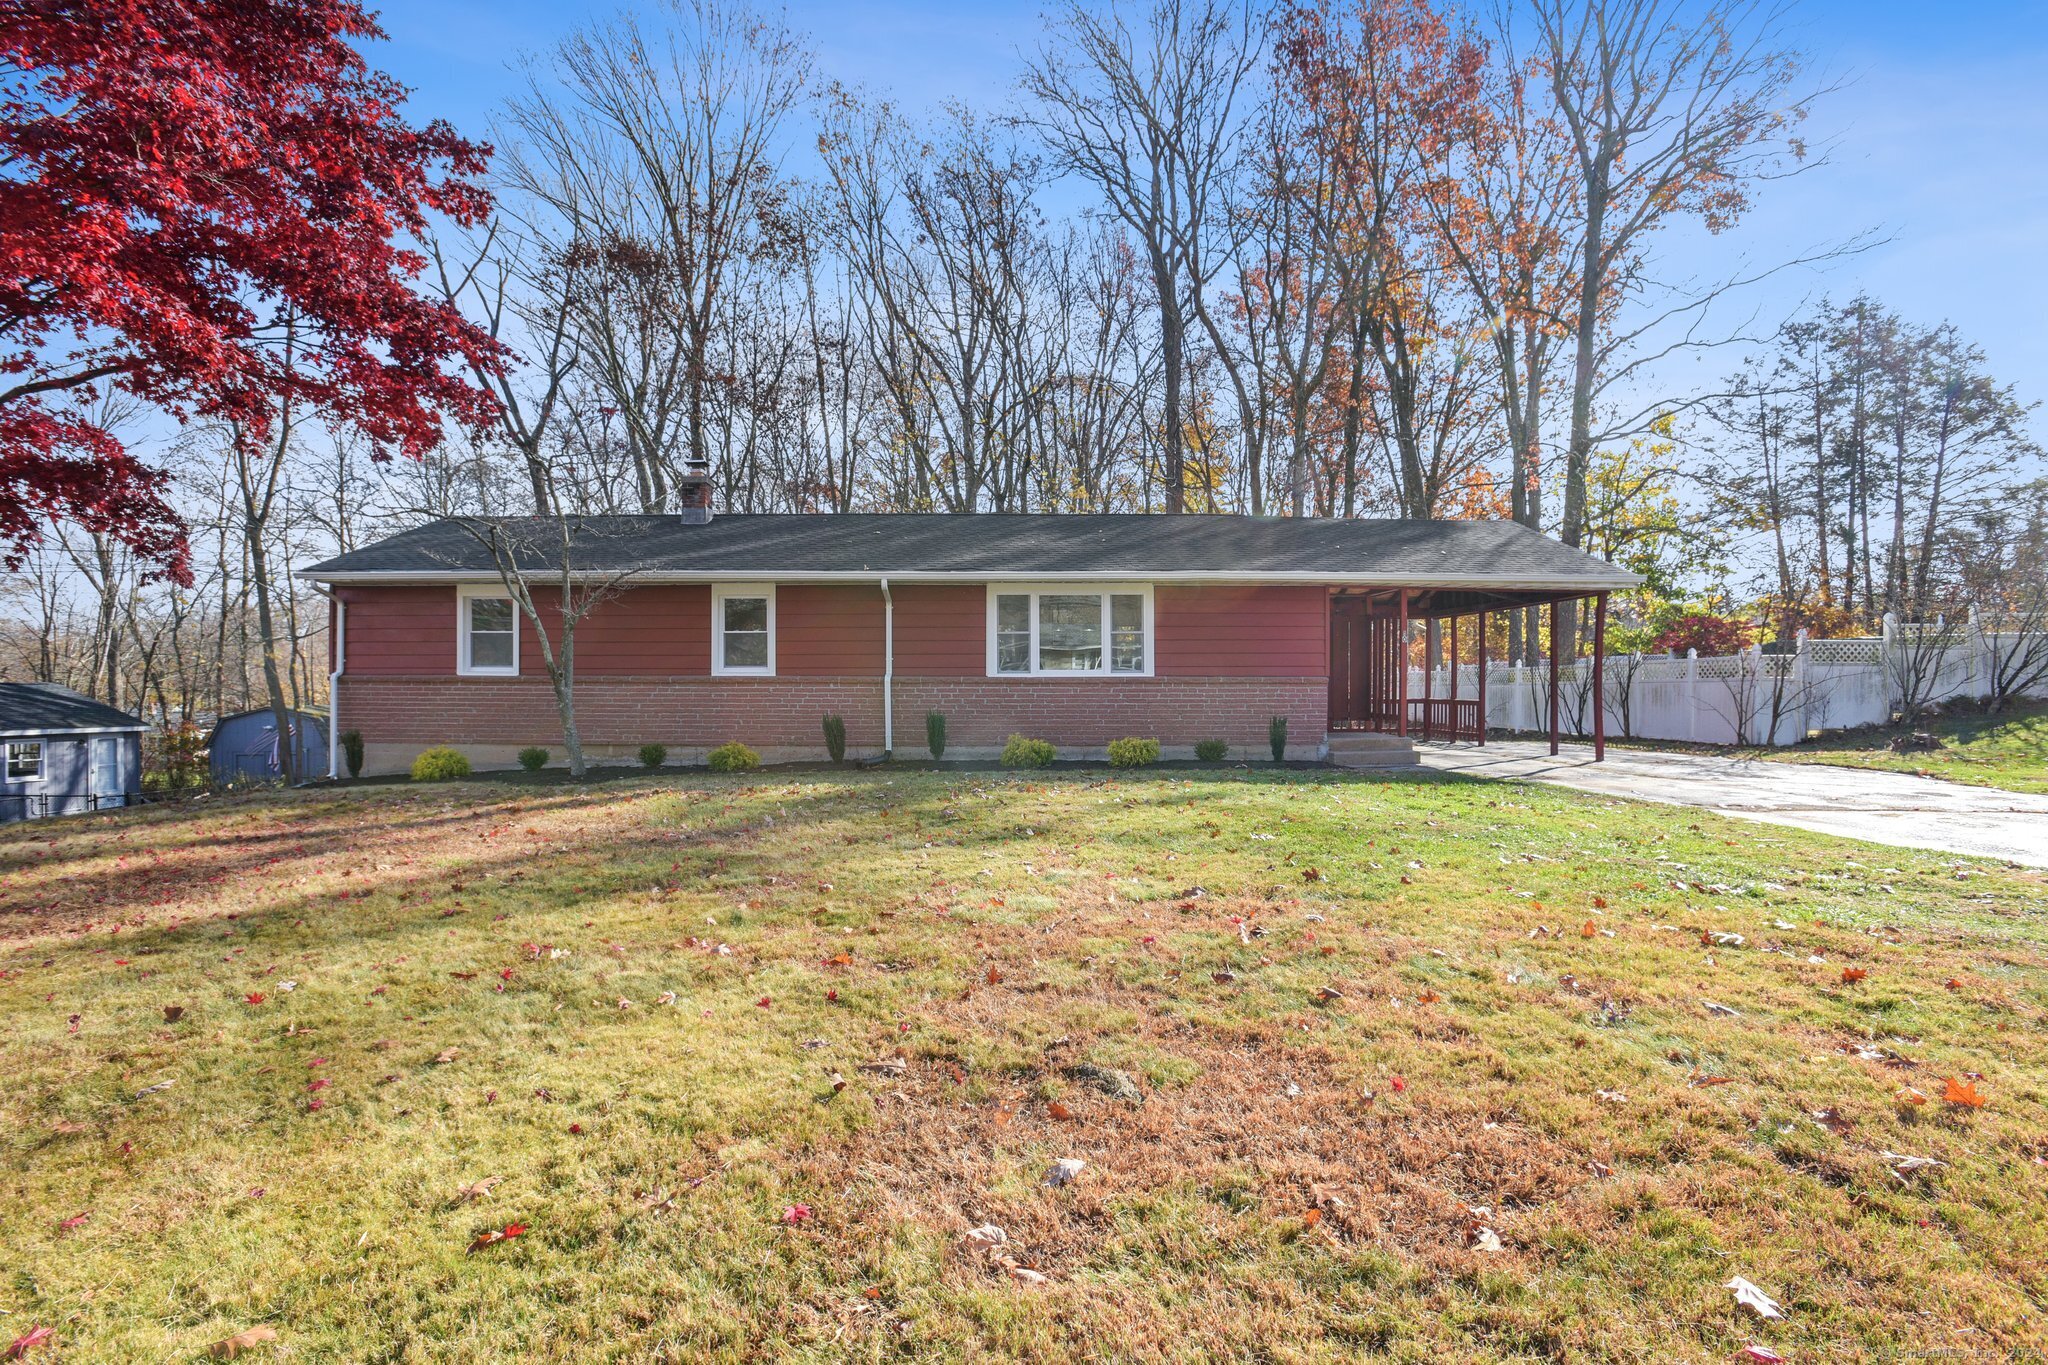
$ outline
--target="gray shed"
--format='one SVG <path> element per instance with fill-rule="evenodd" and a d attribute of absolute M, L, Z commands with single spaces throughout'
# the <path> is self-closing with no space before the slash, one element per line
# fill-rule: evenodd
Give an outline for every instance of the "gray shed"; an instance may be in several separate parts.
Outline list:
<path fill-rule="evenodd" d="M 0 823 L 128 805 L 140 794 L 141 737 L 146 727 L 138 718 L 69 688 L 49 683 L 0 682 Z"/>
<path fill-rule="evenodd" d="M 282 775 L 275 719 L 268 707 L 220 717 L 208 741 L 212 781 L 224 784 L 278 781 Z M 301 710 L 290 713 L 297 778 L 325 775 L 328 769 L 328 747 L 325 711 Z"/>

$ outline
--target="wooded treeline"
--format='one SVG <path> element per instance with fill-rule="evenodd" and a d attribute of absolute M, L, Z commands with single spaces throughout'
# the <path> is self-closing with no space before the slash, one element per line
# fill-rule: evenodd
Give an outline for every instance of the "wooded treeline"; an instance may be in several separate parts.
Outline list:
<path fill-rule="evenodd" d="M 1888 612 L 1914 616 L 2040 599 L 2043 491 L 2025 405 L 1954 328 L 1910 323 L 1868 298 L 1816 305 L 1764 344 L 1729 350 L 1713 392 L 1663 392 L 1661 361 L 1730 341 L 1715 306 L 1744 280 L 1671 287 L 1671 233 L 1736 231 L 1753 195 L 1809 163 L 1799 127 L 1817 90 L 1775 7 L 1742 0 L 1524 0 L 1463 8 L 1421 0 L 1180 0 L 1066 5 L 1006 91 L 979 107 L 916 113 L 835 81 L 780 19 L 725 0 L 671 0 L 666 7 L 591 25 L 533 59 L 495 129 L 489 221 L 422 240 L 423 286 L 510 348 L 511 364 L 470 373 L 498 406 L 488 435 L 451 435 L 422 461 L 377 462 L 365 443 L 312 419 L 282 422 L 265 447 L 197 423 L 168 448 L 172 496 L 191 524 L 196 583 L 152 582 L 114 541 L 61 527 L 13 578 L 1 663 L 9 675 L 53 678 L 165 719 L 237 710 L 264 697 L 266 656 L 292 702 L 317 702 L 325 685 L 324 601 L 289 578 L 292 568 L 432 515 L 665 512 L 689 460 L 710 462 L 722 511 L 1229 511 L 1296 516 L 1511 517 L 1652 574 L 1655 594 L 1761 606 L 1774 619 L 1854 633 Z M 1506 658 L 1536 649 L 1510 620 Z"/>

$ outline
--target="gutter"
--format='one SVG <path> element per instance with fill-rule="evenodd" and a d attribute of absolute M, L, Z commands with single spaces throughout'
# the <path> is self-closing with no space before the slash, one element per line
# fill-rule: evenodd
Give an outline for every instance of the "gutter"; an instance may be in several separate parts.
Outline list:
<path fill-rule="evenodd" d="M 893 599 L 888 578 L 884 576 L 879 581 L 885 605 L 885 655 L 883 680 L 884 760 L 893 758 Z"/>
<path fill-rule="evenodd" d="M 1329 571 L 1148 571 L 1140 569 L 1111 572 L 1030 572 L 1010 570 L 891 571 L 897 581 L 924 583 L 1132 584 L 1265 585 L 1306 585 L 1397 588 L 1461 588 L 1589 594 L 1604 591 L 1625 591 L 1642 583 L 1642 577 L 1623 571 L 1591 578 L 1554 575 L 1349 573 Z M 771 581 L 790 584 L 875 582 L 875 571 L 790 571 L 758 566 L 714 571 L 629 571 L 625 576 L 632 585 Z M 500 581 L 489 569 L 343 571 L 299 570 L 293 575 L 310 582 L 332 584 L 386 584 L 491 583 Z M 617 569 L 572 572 L 571 581 L 610 581 L 622 577 Z M 528 580 L 553 583 L 563 577 L 558 570 L 534 569 L 521 573 Z"/>

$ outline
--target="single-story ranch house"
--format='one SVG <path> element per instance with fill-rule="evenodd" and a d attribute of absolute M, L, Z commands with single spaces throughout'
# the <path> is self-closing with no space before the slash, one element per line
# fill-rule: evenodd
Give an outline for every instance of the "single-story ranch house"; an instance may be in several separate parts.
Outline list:
<path fill-rule="evenodd" d="M 697 505 L 677 515 L 594 517 L 573 522 L 566 541 L 552 520 L 436 521 L 303 571 L 330 591 L 333 730 L 361 732 L 367 773 L 400 772 L 425 747 L 452 743 L 480 767 L 509 767 L 523 746 L 561 747 L 560 721 L 533 626 L 507 592 L 488 541 L 512 559 L 545 619 L 567 562 L 575 583 L 608 587 L 575 631 L 575 698 L 579 729 L 592 758 L 619 758 L 657 741 L 684 763 L 729 740 L 745 741 L 769 761 L 823 757 L 822 716 L 843 717 L 849 755 L 923 757 L 926 713 L 946 714 L 951 758 L 993 755 L 1013 731 L 1052 741 L 1065 757 L 1097 756 L 1119 736 L 1156 737 L 1168 757 L 1189 756 L 1198 740 L 1225 739 L 1234 757 L 1265 757 L 1271 718 L 1286 717 L 1289 758 L 1343 757 L 1378 744 L 1409 758 L 1409 734 L 1484 742 L 1482 697 L 1413 697 L 1404 642 L 1419 621 L 1432 643 L 1463 627 L 1482 642 L 1488 612 L 1588 597 L 1602 622 L 1607 593 L 1635 585 L 1635 577 L 1515 523 L 1257 518 L 1233 515 L 719 514 Z"/>

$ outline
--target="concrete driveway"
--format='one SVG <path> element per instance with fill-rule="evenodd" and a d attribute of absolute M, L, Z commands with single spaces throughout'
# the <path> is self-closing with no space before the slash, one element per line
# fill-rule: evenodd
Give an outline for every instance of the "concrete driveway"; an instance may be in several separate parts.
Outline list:
<path fill-rule="evenodd" d="M 1801 828 L 1889 845 L 1936 850 L 2048 868 L 2048 798 L 1882 771 L 1609 747 L 1605 763 L 1594 763 L 1590 746 L 1567 745 L 1553 758 L 1544 742 L 1504 741 L 1483 746 L 1423 744 L 1416 746 L 1426 768 L 1468 776 L 1544 782 L 1588 792 L 1707 809 L 1727 816 Z"/>

